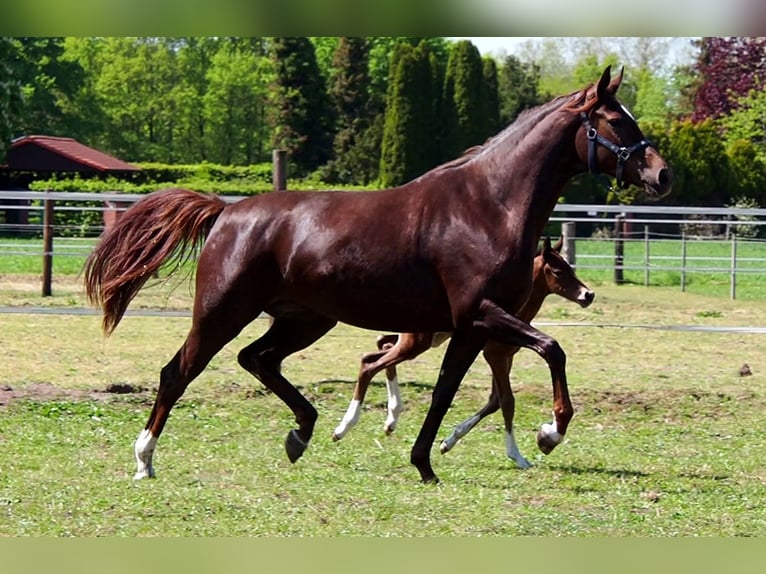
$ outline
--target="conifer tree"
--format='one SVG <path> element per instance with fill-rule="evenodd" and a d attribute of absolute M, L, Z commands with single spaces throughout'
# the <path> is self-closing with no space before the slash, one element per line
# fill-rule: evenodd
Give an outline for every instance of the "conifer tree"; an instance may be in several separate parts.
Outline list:
<path fill-rule="evenodd" d="M 329 160 L 331 155 L 333 116 L 325 81 L 318 66 L 313 45 L 307 37 L 280 37 L 273 39 L 272 52 L 275 63 L 275 104 L 276 112 L 273 119 L 273 146 L 287 150 L 290 163 L 295 166 L 300 174 L 311 172 Z"/>
<path fill-rule="evenodd" d="M 446 71 L 443 100 L 444 106 L 444 120 L 445 132 L 443 138 L 445 152 L 448 158 L 454 158 L 470 147 L 483 143 L 490 134 L 487 92 L 484 82 L 482 60 L 478 49 L 469 40 L 462 40 L 455 43 L 451 49 Z"/>

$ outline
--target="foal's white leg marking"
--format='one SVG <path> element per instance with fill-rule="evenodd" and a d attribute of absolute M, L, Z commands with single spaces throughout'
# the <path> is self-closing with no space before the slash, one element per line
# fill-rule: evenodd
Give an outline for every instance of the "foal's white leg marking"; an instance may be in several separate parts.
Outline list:
<path fill-rule="evenodd" d="M 152 464 L 152 458 L 157 443 L 157 439 L 148 429 L 144 429 L 139 435 L 135 443 L 134 447 L 137 464 L 137 471 L 134 476 L 134 480 L 138 480 L 144 478 L 151 478 L 155 476 L 154 470 Z"/>
<path fill-rule="evenodd" d="M 353 399 L 350 403 L 348 408 L 340 423 L 333 432 L 333 438 L 336 440 L 343 438 L 358 422 L 361 410 L 361 401 Z"/>
<path fill-rule="evenodd" d="M 506 450 L 507 456 L 516 462 L 517 467 L 523 470 L 531 467 L 532 465 L 520 452 L 516 443 L 513 431 L 509 431 L 511 432 L 505 431 Z"/>
<path fill-rule="evenodd" d="M 393 379 L 387 379 L 386 383 L 388 396 L 387 409 L 387 418 L 384 424 L 384 433 L 389 434 L 395 429 L 399 416 L 403 409 L 398 378 L 394 377 Z"/>
<path fill-rule="evenodd" d="M 564 436 L 559 433 L 557 429 L 557 425 L 554 412 L 552 423 L 545 423 L 541 425 L 541 432 L 549 438 L 556 444 L 560 444 L 563 440 Z"/>
<path fill-rule="evenodd" d="M 461 438 L 462 438 L 473 428 L 479 423 L 481 419 L 479 415 L 477 414 L 464 421 L 456 426 L 452 434 L 441 442 L 440 449 L 441 454 L 444 454 L 453 448 Z"/>

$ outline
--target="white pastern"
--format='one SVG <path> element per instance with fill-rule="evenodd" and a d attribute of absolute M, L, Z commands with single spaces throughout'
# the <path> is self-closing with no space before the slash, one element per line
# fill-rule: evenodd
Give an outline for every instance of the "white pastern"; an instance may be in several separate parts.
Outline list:
<path fill-rule="evenodd" d="M 545 423 L 541 425 L 541 429 L 542 433 L 549 437 L 555 444 L 560 444 L 563 440 L 563 435 L 560 434 L 557 429 L 557 424 L 555 420 L 555 413 L 554 418 L 552 423 Z"/>
<path fill-rule="evenodd" d="M 358 422 L 361 410 L 361 401 L 353 399 L 350 403 L 346 413 L 339 424 L 333 432 L 333 438 L 336 440 L 343 438 Z"/>
<path fill-rule="evenodd" d="M 384 425 L 384 430 L 387 435 L 395 429 L 399 416 L 403 409 L 403 406 L 401 398 L 400 388 L 397 377 L 386 381 L 388 395 L 387 410 L 387 418 Z"/>
<path fill-rule="evenodd" d="M 457 425 L 451 435 L 442 441 L 440 448 L 440 452 L 444 454 L 453 448 L 457 443 L 461 439 L 481 420 L 478 415 L 474 415 L 465 421 Z"/>
<path fill-rule="evenodd" d="M 145 429 L 139 434 L 134 447 L 137 464 L 137 471 L 134 476 L 134 480 L 154 477 L 155 475 L 152 463 L 153 454 L 155 450 L 157 442 L 157 437 L 153 436 L 149 429 Z"/>
<path fill-rule="evenodd" d="M 506 450 L 507 456 L 515 462 L 518 468 L 523 470 L 531 467 L 532 465 L 520 452 L 516 443 L 513 431 L 505 431 Z"/>

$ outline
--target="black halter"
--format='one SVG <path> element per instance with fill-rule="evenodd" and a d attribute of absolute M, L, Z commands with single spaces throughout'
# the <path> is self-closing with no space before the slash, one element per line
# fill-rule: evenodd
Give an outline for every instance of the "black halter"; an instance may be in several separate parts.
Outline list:
<path fill-rule="evenodd" d="M 592 126 L 586 113 L 582 111 L 580 114 L 588 141 L 588 168 L 591 173 L 595 174 L 599 173 L 596 158 L 596 149 L 598 144 L 613 152 L 618 157 L 615 175 L 619 188 L 627 188 L 627 183 L 622 180 L 622 174 L 624 165 L 633 153 L 654 145 L 649 140 L 643 139 L 635 143 L 629 147 L 620 147 L 605 138 Z"/>

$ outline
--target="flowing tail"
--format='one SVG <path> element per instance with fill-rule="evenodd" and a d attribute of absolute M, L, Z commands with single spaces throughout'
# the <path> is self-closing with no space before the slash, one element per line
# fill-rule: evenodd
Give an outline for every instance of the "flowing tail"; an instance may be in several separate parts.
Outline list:
<path fill-rule="evenodd" d="M 214 222 L 226 206 L 225 201 L 215 195 L 205 194 L 183 189 L 168 189 L 153 193 L 142 199 L 125 212 L 115 225 L 103 234 L 98 244 L 86 261 L 84 268 L 84 280 L 87 297 L 91 303 L 103 309 L 103 330 L 108 336 L 117 327 L 129 304 L 152 275 L 168 260 L 175 262 L 170 274 L 195 255 L 204 242 Z"/>

